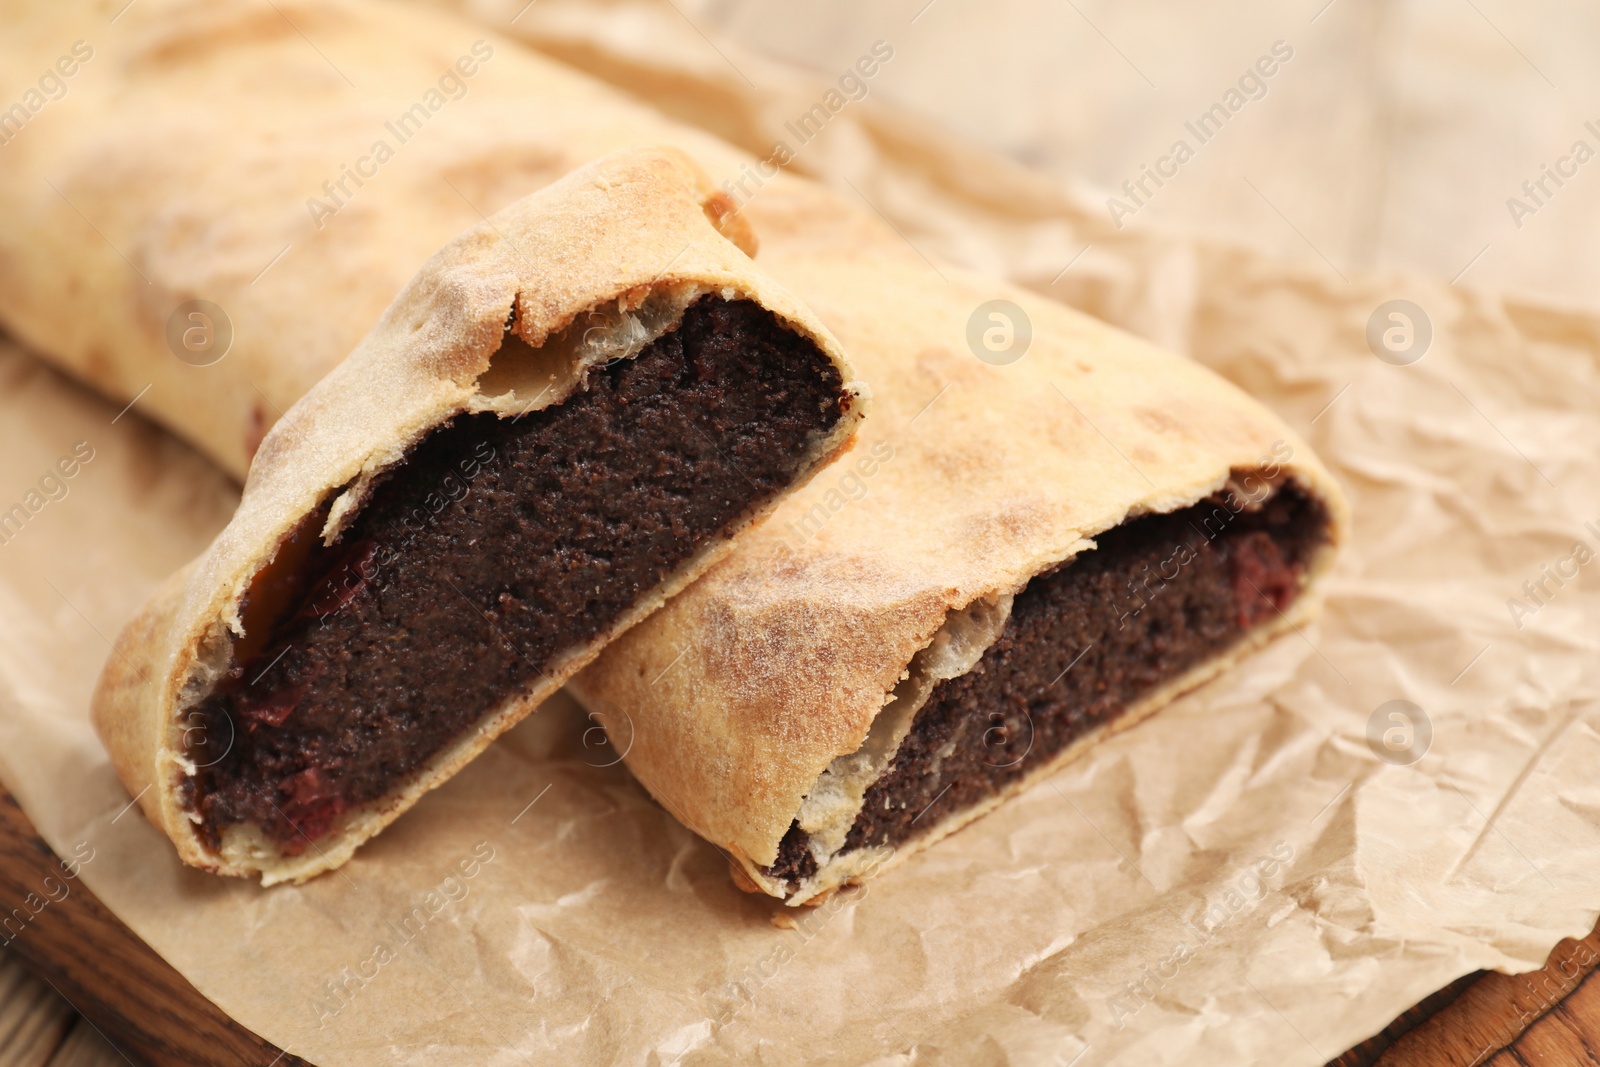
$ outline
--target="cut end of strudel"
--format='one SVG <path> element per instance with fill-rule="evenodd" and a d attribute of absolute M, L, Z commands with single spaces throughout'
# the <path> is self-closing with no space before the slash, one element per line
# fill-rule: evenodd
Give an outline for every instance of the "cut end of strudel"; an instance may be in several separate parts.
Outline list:
<path fill-rule="evenodd" d="M 931 645 L 916 655 L 859 749 L 834 760 L 808 791 L 770 864 L 748 864 L 742 872 L 754 887 L 800 904 L 861 878 L 965 825 L 1110 732 L 1130 726 L 1182 693 L 1207 680 L 1306 613 L 1305 591 L 1331 544 L 1329 510 L 1312 489 L 1276 471 L 1239 470 L 1220 489 L 1196 503 L 1166 513 L 1139 515 L 1093 537 L 1094 545 L 1033 577 L 1020 590 L 978 600 L 952 614 Z"/>
<path fill-rule="evenodd" d="M 828 330 L 751 264 L 752 235 L 694 164 L 674 149 L 639 149 L 616 153 L 509 207 L 443 249 L 405 289 L 354 353 L 279 421 L 256 456 L 238 513 L 206 554 L 172 579 L 122 635 L 95 696 L 95 720 L 124 782 L 189 863 L 221 874 L 299 881 L 333 867 L 545 699 L 599 650 L 726 553 L 733 537 L 850 444 L 864 395 Z"/>

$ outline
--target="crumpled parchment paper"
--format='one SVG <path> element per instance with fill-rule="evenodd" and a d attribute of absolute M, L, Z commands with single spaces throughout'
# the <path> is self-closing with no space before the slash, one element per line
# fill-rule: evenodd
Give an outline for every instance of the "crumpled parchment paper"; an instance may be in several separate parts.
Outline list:
<path fill-rule="evenodd" d="M 25 515 L 0 529 L 0 777 L 58 853 L 85 855 L 81 879 L 202 992 L 259 1034 L 324 1067 L 367 1064 L 672 1063 L 1321 1064 L 1462 972 L 1536 968 L 1559 938 L 1586 933 L 1600 907 L 1600 789 L 1593 774 L 1600 748 L 1600 313 L 1405 276 L 1365 277 L 1282 265 L 1241 247 L 1135 227 L 1111 230 L 1096 206 L 863 102 L 793 165 L 830 181 L 848 180 L 922 250 L 1002 273 L 1185 351 L 1262 397 L 1311 441 L 1353 498 L 1355 537 L 1330 583 L 1324 617 L 885 877 L 800 914 L 734 890 L 721 857 L 648 799 L 591 721 L 559 697 L 330 876 L 273 891 L 184 870 L 117 783 L 87 721 L 88 698 L 111 637 L 158 581 L 197 552 L 227 519 L 237 488 L 133 411 L 122 414 L 12 348 L 0 350 L 0 514 Z M 753 150 L 829 84 L 738 55 L 762 91 L 704 60 L 704 44 L 654 3 L 577 6 L 552 1 L 510 26 L 539 45 L 717 125 Z M 522 3 L 474 4 L 474 15 L 504 30 Z M 1405 326 L 1378 308 L 1409 300 Z M 1424 319 L 1432 339 L 1415 360 Z"/>

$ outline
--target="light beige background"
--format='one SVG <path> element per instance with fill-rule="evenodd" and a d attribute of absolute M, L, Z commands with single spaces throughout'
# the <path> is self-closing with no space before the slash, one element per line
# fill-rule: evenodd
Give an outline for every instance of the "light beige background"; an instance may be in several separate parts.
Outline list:
<path fill-rule="evenodd" d="M 873 82 L 872 91 L 961 135 L 1095 194 L 1101 201 L 1154 160 L 1276 40 L 1288 42 L 1296 54 L 1270 82 L 1267 96 L 1248 105 L 1138 214 L 1136 222 L 1183 226 L 1247 241 L 1286 258 L 1330 262 L 1346 273 L 1363 268 L 1420 270 L 1450 280 L 1462 273 L 1475 285 L 1592 300 L 1600 280 L 1600 253 L 1585 235 L 1600 231 L 1600 158 L 1593 160 L 1518 230 L 1505 202 L 1582 137 L 1600 153 L 1600 138 L 1583 127 L 1600 119 L 1600 7 L 1575 0 L 1249 0 L 1199 4 L 1177 0 L 933 0 L 864 4 L 856 0 L 677 0 L 682 11 L 706 31 L 826 72 L 842 71 L 876 38 L 891 41 L 897 56 Z"/>

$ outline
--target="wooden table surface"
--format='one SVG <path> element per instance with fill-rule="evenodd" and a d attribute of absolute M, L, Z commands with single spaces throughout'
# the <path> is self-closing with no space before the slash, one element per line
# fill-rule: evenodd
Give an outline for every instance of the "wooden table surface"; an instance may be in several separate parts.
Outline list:
<path fill-rule="evenodd" d="M 80 1015 L 47 983 L 32 976 L 11 953 L 0 954 L 0 1063 L 8 1067 L 113 1067 L 126 1062 L 114 1046 L 101 1035 L 92 1022 Z"/>
<path fill-rule="evenodd" d="M 0 1067 L 101 1067 L 119 1064 L 291 1067 L 305 1064 L 231 1020 L 133 934 L 80 882 L 65 898 L 40 911 L 0 951 Z M 1541 972 L 1518 976 L 1483 973 L 1466 976 L 1403 1013 L 1389 1028 L 1339 1057 L 1330 1067 L 1499 1067 L 1600 1064 L 1600 929 L 1580 941 L 1562 941 Z M 11 796 L 0 791 L 0 912 L 9 913 L 55 869 L 58 861 Z"/>
<path fill-rule="evenodd" d="M 183 1065 L 247 1065 L 251 1067 L 295 1067 L 305 1062 L 278 1049 L 228 1018 L 114 916 L 81 882 L 72 882 L 70 892 L 34 914 L 23 903 L 49 877 L 60 874 L 59 860 L 39 837 L 13 797 L 0 790 L 0 913 L 31 916 L 17 929 L 6 929 L 0 964 L 0 1067 L 15 1065 L 127 1063 L 164 1067 Z"/>
<path fill-rule="evenodd" d="M 1538 0 L 1523 12 L 1502 3 L 1489 13 L 1509 21 L 1510 37 L 1477 4 L 1450 7 L 1421 0 L 1347 0 L 1314 26 L 1289 25 L 1304 53 L 1300 84 L 1283 83 L 1273 102 L 1215 152 L 1210 167 L 1161 201 L 1159 219 L 1242 233 L 1289 256 L 1305 252 L 1235 179 L 1247 171 L 1288 195 L 1317 242 L 1342 264 L 1370 268 L 1401 265 L 1450 275 L 1486 241 L 1497 246 L 1474 270 L 1477 281 L 1591 298 L 1600 270 L 1591 244 L 1567 238 L 1600 216 L 1597 188 L 1576 191 L 1563 201 L 1567 225 L 1541 225 L 1507 240 L 1500 199 L 1585 117 L 1582 92 L 1545 95 L 1544 69 L 1584 83 L 1596 79 L 1574 26 L 1592 27 L 1600 16 L 1577 0 Z M 1089 33 L 1076 6 L 1046 8 L 1021 0 L 940 6 L 918 31 L 969 48 L 988 40 L 1004 61 L 969 64 L 987 78 L 999 69 L 1026 83 L 1003 118 L 945 65 L 898 60 L 885 90 L 990 146 L 1066 176 L 1089 176 L 1110 189 L 1146 157 L 1153 138 L 1233 67 L 1230 50 L 1195 48 L 1196 34 L 1255 43 L 1276 31 L 1277 5 L 1255 0 L 1222 11 L 1157 0 L 1091 7 L 1100 31 Z M 225 1017 L 79 885 L 0 950 L 0 1067 L 301 1063 Z M 1469 974 L 1400 1015 L 1389 1028 L 1333 1061 L 1338 1067 L 1480 1065 L 1600 1064 L 1600 932 L 1560 943 L 1543 971 L 1519 976 Z M 764 0 L 689 0 L 687 6 L 705 25 L 830 70 L 849 58 L 862 16 L 855 0 L 830 0 L 786 10 Z M 8 913 L 53 868 L 54 858 L 11 798 L 0 791 L 0 909 Z M 1136 61 L 1161 72 L 1158 93 L 1121 66 Z M 1421 54 L 1431 63 L 1426 80 L 1399 77 Z M 1343 102 L 1338 122 L 1305 122 L 1307 112 L 1327 116 L 1329 99 Z M 1109 53 L 1106 36 L 1122 41 L 1133 61 Z M 1041 12 L 1062 22 L 1059 32 L 1040 32 Z M 1467 157 L 1472 167 L 1443 165 Z"/>

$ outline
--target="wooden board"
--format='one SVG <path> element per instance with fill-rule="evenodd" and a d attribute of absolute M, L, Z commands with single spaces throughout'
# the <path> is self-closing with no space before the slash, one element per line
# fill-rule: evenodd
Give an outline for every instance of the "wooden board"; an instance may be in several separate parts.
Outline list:
<path fill-rule="evenodd" d="M 14 936 L 2 958 L 15 958 L 61 997 L 43 997 L 0 970 L 0 1064 L 57 1062 L 37 1055 L 38 1048 L 91 1042 L 95 1039 L 60 1001 L 64 1001 L 130 1064 L 274 1067 L 311 1067 L 301 1058 L 287 1054 L 230 1019 L 118 920 L 79 882 L 66 897 L 43 908 Z M 1600 929 L 1580 941 L 1561 941 L 1542 971 L 1516 977 L 1484 972 L 1466 976 L 1403 1013 L 1384 1031 L 1332 1061 L 1329 1067 L 1528 1067 L 1535 1064 L 1600 1064 Z M 0 791 L 0 907 L 8 914 L 59 870 L 58 862 L 10 794 Z"/>
<path fill-rule="evenodd" d="M 29 974 L 14 956 L 0 951 L 0 1067 L 126 1067 L 127 1058 L 107 1041 L 94 1024 L 74 1012 L 70 1005 L 45 983 Z"/>
<path fill-rule="evenodd" d="M 10 916 L 15 908 L 30 919 L 7 930 L 6 954 L 19 960 L 94 1026 L 130 1062 L 142 1061 L 155 1067 L 205 1065 L 264 1067 L 304 1067 L 305 1061 L 285 1053 L 233 1021 L 128 929 L 80 882 L 72 882 L 69 894 L 34 913 L 24 903 L 30 895 L 45 897 L 45 878 L 60 879 L 61 865 L 9 793 L 0 791 L 0 907 Z"/>
<path fill-rule="evenodd" d="M 1515 976 L 1486 972 L 1466 976 L 1412 1008 L 1377 1035 L 1336 1059 L 1329 1067 L 1530 1067 L 1537 1064 L 1564 1065 L 1600 1064 L 1600 978 L 1595 971 L 1600 959 L 1600 929 L 1599 925 L 1585 939 L 1560 941 L 1541 971 Z"/>

